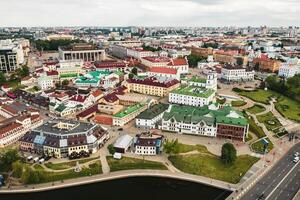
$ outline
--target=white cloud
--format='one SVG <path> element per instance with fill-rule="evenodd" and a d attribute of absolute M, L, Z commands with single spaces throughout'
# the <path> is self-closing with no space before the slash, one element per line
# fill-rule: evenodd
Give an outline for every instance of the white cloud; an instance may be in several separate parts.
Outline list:
<path fill-rule="evenodd" d="M 242 26 L 253 25 L 257 26 L 261 25 L 278 26 L 295 25 L 300 26 L 300 0 L 263 0 L 196 0 L 22 0 L 0 0 L 0 26 L 64 26 L 83 25 L 112 26 L 131 25 L 154 26 L 222 26 L 231 25 Z"/>

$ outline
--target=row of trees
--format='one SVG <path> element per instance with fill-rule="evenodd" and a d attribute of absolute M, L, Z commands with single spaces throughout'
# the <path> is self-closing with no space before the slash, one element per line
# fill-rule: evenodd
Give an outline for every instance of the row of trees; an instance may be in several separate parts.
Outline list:
<path fill-rule="evenodd" d="M 4 152 L 0 154 L 0 172 L 6 172 L 12 170 L 12 164 L 20 159 L 19 154 L 18 156 L 18 151 L 15 149 L 9 149 Z"/>
<path fill-rule="evenodd" d="M 161 47 L 155 48 L 150 46 L 146 46 L 144 43 L 142 47 L 143 47 L 143 50 L 150 51 L 154 52 L 162 50 L 162 48 Z"/>
<path fill-rule="evenodd" d="M 29 75 L 29 68 L 26 66 L 21 66 L 23 67 L 19 68 L 10 75 L 10 77 L 6 77 L 4 73 L 2 72 L 0 72 L 0 85 L 2 85 L 7 82 L 10 81 L 20 81 L 21 79 L 22 78 Z"/>
<path fill-rule="evenodd" d="M 60 40 L 49 40 L 51 41 L 45 40 L 39 40 L 35 41 L 35 45 L 36 47 L 39 51 L 43 50 L 48 51 L 57 51 L 59 46 L 67 46 L 74 43 L 81 43 L 85 41 L 83 41 L 78 39 L 72 40 L 58 39 Z"/>
<path fill-rule="evenodd" d="M 300 101 L 300 75 L 297 75 L 293 77 L 287 79 L 278 77 L 274 75 L 275 76 L 269 76 L 266 80 L 266 86 L 270 89 L 275 91 L 279 93 L 289 97 L 297 101 Z"/>

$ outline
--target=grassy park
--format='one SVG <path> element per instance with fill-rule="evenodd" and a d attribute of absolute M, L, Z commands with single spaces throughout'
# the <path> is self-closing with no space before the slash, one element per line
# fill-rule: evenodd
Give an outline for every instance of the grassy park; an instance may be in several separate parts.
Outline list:
<path fill-rule="evenodd" d="M 237 100 L 236 101 L 232 101 L 231 104 L 233 107 L 239 107 L 243 106 L 247 104 L 245 101 Z"/>
<path fill-rule="evenodd" d="M 232 90 L 242 96 L 244 96 L 256 102 L 259 102 L 264 104 L 268 104 L 272 97 L 278 97 L 279 95 L 279 94 L 270 90 L 264 90 L 260 89 L 252 91 L 248 91 L 239 89 L 237 88 L 235 88 Z"/>
<path fill-rule="evenodd" d="M 262 115 L 258 115 L 257 118 L 259 122 L 264 123 L 264 124 L 269 131 L 273 131 L 280 128 L 281 127 L 282 127 L 281 123 L 279 121 L 272 113 L 273 112 L 269 112 L 267 113 Z"/>
<path fill-rule="evenodd" d="M 80 164 L 82 164 L 96 159 L 98 158 L 87 158 L 89 159 L 84 159 L 76 160 L 68 162 L 58 163 L 53 163 L 51 162 L 45 163 L 45 166 L 50 169 L 57 170 L 62 170 L 71 168 L 76 166 L 77 162 Z"/>
<path fill-rule="evenodd" d="M 167 170 L 167 167 L 163 164 L 159 162 L 150 161 L 141 159 L 127 157 L 123 157 L 119 160 L 115 159 L 111 156 L 107 156 L 107 161 L 110 167 L 110 171 L 130 170 L 137 169 L 144 169 L 163 170 Z"/>
<path fill-rule="evenodd" d="M 263 153 L 263 142 L 262 144 L 261 140 L 259 140 L 251 144 L 252 151 L 253 149 L 254 151 L 259 153 Z M 266 139 L 269 143 L 269 145 L 267 151 L 270 152 L 273 148 L 273 143 L 269 140 L 271 139 L 267 138 Z"/>
<path fill-rule="evenodd" d="M 187 173 L 203 176 L 231 183 L 238 183 L 243 176 L 251 167 L 255 163 L 260 159 L 247 155 L 238 156 L 236 160 L 233 164 L 229 165 L 224 164 L 218 156 L 213 155 L 193 154 L 189 155 L 175 155 L 169 156 L 169 159 L 175 167 L 184 172 Z"/>
<path fill-rule="evenodd" d="M 247 113 L 248 112 L 252 114 L 255 114 L 263 112 L 266 110 L 265 107 L 264 107 L 260 105 L 256 104 L 255 105 L 247 109 Z"/>

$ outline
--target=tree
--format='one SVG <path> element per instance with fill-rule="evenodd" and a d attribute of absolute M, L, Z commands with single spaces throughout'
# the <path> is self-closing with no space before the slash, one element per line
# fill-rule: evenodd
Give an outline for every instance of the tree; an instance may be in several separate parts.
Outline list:
<path fill-rule="evenodd" d="M 222 147 L 221 155 L 221 159 L 223 163 L 228 164 L 233 164 L 237 157 L 237 153 L 235 147 L 234 148 L 233 144 L 229 143 L 225 143 Z"/>
<path fill-rule="evenodd" d="M 138 71 L 136 67 L 134 67 L 131 71 L 132 74 L 137 75 Z"/>
<path fill-rule="evenodd" d="M 131 73 L 127 76 L 131 79 L 135 76 L 133 75 L 135 74 Z"/>
<path fill-rule="evenodd" d="M 203 61 L 205 61 L 205 58 L 204 57 L 190 54 L 191 55 L 187 56 L 188 62 L 190 67 L 197 67 L 198 63 L 198 62 Z"/>
<path fill-rule="evenodd" d="M 62 81 L 62 85 L 65 86 L 67 86 L 69 84 L 69 80 L 66 80 L 66 79 Z"/>
<path fill-rule="evenodd" d="M 2 85 L 6 82 L 6 78 L 3 72 L 0 72 L 0 85 Z"/>
<path fill-rule="evenodd" d="M 12 163 L 13 163 L 18 160 L 19 160 L 19 158 L 18 151 L 15 149 L 10 149 L 8 150 L 1 156 L 0 163 L 1 168 L 6 169 L 11 169 L 12 167 Z"/>
<path fill-rule="evenodd" d="M 179 153 L 179 146 L 178 139 L 176 139 L 171 141 L 167 140 L 166 141 L 164 145 L 164 151 L 168 154 L 175 154 Z"/>
<path fill-rule="evenodd" d="M 38 86 L 34 86 L 33 89 L 35 91 L 39 91 L 39 87 Z"/>
<path fill-rule="evenodd" d="M 109 145 L 107 146 L 109 147 L 107 147 L 110 154 L 113 155 L 115 154 L 115 149 L 113 145 L 111 144 Z"/>
<path fill-rule="evenodd" d="M 17 178 L 20 178 L 22 175 L 23 169 L 23 165 L 18 161 L 17 161 L 12 164 L 13 176 Z"/>

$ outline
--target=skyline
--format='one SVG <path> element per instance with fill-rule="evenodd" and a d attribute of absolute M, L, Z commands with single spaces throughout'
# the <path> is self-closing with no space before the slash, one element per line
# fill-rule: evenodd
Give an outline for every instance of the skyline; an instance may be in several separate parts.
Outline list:
<path fill-rule="evenodd" d="M 163 1 L 155 0 L 148 2 L 145 0 L 124 0 L 120 2 L 116 0 L 105 1 L 89 0 L 91 1 L 69 0 L 62 1 L 56 0 L 49 1 L 45 0 L 27 0 L 25 5 L 16 0 L 0 2 L 0 17 L 2 20 L 1 27 L 13 27 L 66 26 L 156 26 L 201 27 L 244 26 L 259 26 L 264 25 L 276 27 L 283 26 L 300 26 L 300 22 L 296 20 L 300 17 L 300 2 L 296 0 L 289 0 L 282 2 L 279 0 L 266 0 L 263 4 L 258 0 L 253 0 L 249 2 L 245 0 L 234 1 L 230 0 L 165 0 Z"/>

